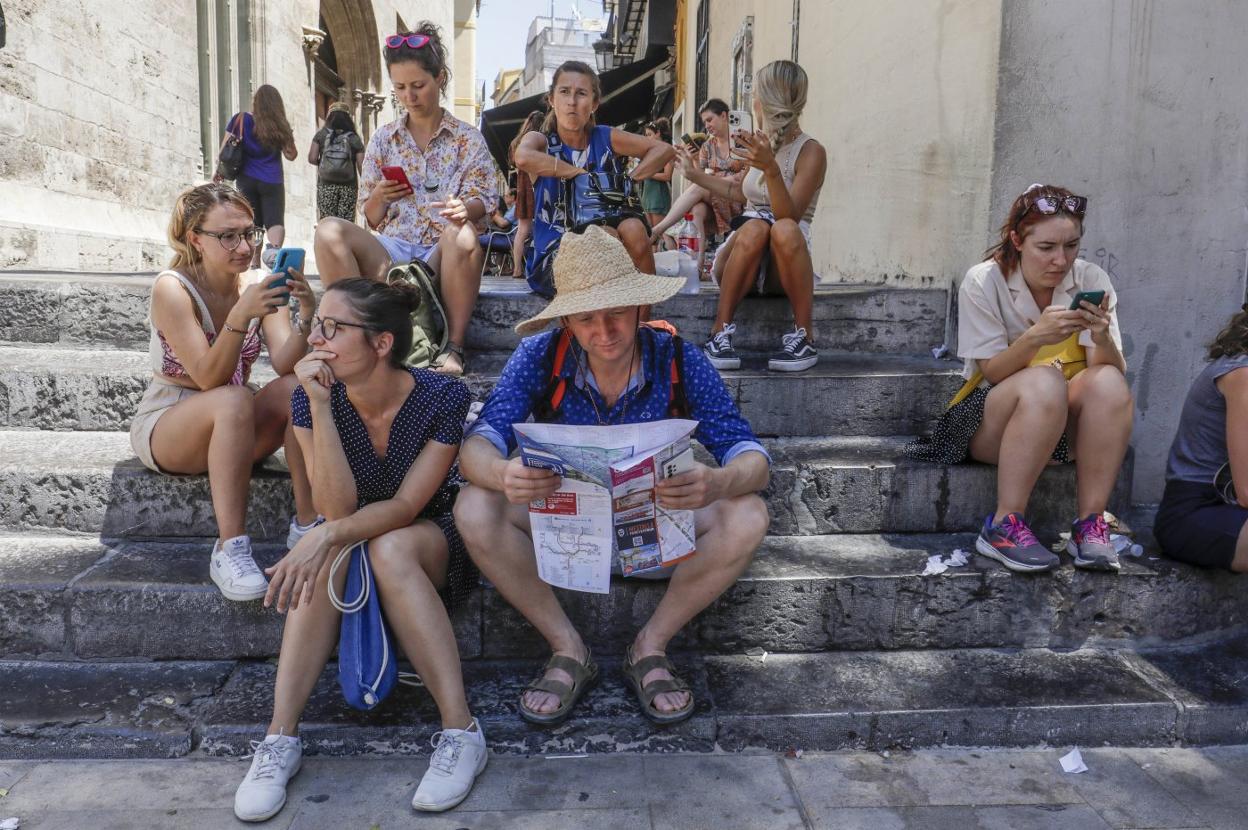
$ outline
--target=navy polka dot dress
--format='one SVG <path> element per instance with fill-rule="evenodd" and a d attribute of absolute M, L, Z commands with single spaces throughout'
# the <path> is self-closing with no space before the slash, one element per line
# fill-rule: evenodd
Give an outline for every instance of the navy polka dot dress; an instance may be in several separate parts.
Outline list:
<path fill-rule="evenodd" d="M 408 369 L 416 383 L 392 421 L 385 458 L 378 458 L 363 421 L 349 400 L 345 385 L 338 381 L 331 389 L 331 410 L 356 487 L 359 507 L 393 498 L 412 464 L 429 440 L 458 447 L 463 437 L 463 425 L 472 396 L 462 381 L 424 369 Z M 431 520 L 446 536 L 449 552 L 447 583 L 441 594 L 449 608 L 465 598 L 477 582 L 477 573 L 455 526 L 452 510 L 462 480 L 455 464 L 418 518 Z M 291 397 L 292 421 L 295 426 L 312 429 L 309 399 L 302 387 L 296 387 Z"/>

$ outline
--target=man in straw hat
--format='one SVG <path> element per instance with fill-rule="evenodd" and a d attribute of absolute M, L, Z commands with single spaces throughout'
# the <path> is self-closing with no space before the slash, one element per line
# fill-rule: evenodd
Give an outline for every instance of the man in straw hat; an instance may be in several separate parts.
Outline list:
<path fill-rule="evenodd" d="M 529 722 L 554 726 L 566 719 L 576 702 L 598 680 L 598 670 L 583 639 L 561 607 L 552 588 L 539 578 L 528 516 L 528 503 L 556 492 L 560 482 L 555 472 L 525 467 L 518 458 L 507 458 L 517 448 L 511 424 L 528 420 L 577 425 L 636 423 L 670 417 L 676 376 L 688 417 L 700 422 L 693 436 L 714 455 L 720 467 L 702 466 L 658 484 L 659 501 L 668 508 L 695 510 L 697 555 L 659 573 L 671 580 L 659 605 L 626 650 L 624 669 L 647 717 L 662 724 L 682 720 L 694 712 L 693 695 L 665 657 L 665 648 L 675 634 L 728 588 L 748 566 L 768 527 L 767 510 L 757 493 L 768 483 L 770 459 L 700 349 L 663 330 L 639 323 L 640 307 L 668 299 L 678 291 L 682 280 L 639 273 L 621 242 L 594 225 L 582 235 L 567 234 L 553 265 L 556 297 L 540 314 L 515 326 L 525 337 L 512 357 L 461 448 L 460 465 L 472 485 L 461 492 L 455 510 L 457 525 L 477 566 L 502 594 L 544 636 L 554 653 L 543 672 L 522 694 L 519 712 Z M 553 375 L 566 379 L 558 401 L 545 400 Z M 565 329 L 572 337 L 563 350 L 557 348 Z M 534 335 L 556 320 L 562 329 Z M 672 372 L 677 348 L 683 355 Z"/>

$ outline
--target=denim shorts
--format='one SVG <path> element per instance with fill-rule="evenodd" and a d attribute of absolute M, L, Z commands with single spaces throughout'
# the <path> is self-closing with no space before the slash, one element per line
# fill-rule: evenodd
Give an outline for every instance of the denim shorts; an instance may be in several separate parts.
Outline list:
<path fill-rule="evenodd" d="M 424 245 L 412 242 L 396 237 L 378 234 L 377 239 L 390 257 L 392 265 L 401 265 L 417 259 L 427 262 L 436 247 L 436 243 L 432 245 Z"/>

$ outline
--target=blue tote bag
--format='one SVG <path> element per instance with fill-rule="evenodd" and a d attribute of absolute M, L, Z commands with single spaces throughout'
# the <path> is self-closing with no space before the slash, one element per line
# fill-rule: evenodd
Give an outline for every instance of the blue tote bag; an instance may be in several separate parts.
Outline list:
<path fill-rule="evenodd" d="M 329 599 L 342 614 L 340 634 L 338 672 L 341 689 L 348 704 L 354 708 L 367 711 L 379 704 L 392 690 L 398 679 L 392 636 L 384 619 L 369 560 L 367 539 L 341 549 L 332 566 L 329 581 Z M 335 573 L 342 562 L 350 559 L 343 598 L 336 597 L 334 589 Z"/>

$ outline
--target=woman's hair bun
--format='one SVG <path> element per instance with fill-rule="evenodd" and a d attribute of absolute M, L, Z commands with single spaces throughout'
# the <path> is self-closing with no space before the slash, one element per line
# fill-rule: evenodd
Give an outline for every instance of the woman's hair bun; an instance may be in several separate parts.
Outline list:
<path fill-rule="evenodd" d="M 420 308 L 422 300 L 422 294 L 416 286 L 406 281 L 397 281 L 388 284 L 388 288 L 395 303 L 405 308 L 407 314 L 413 313 Z"/>

